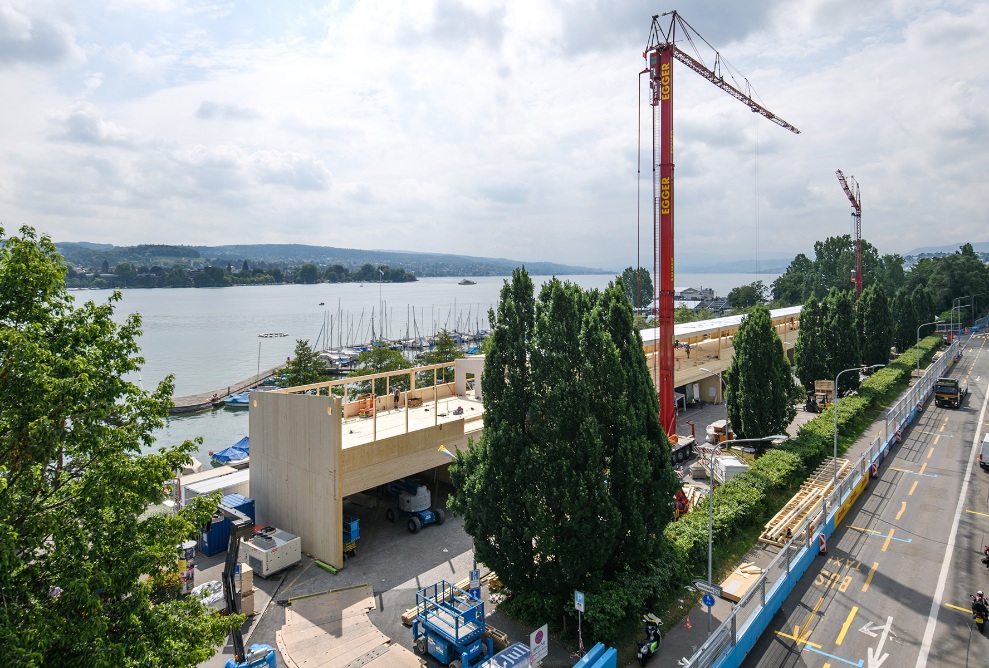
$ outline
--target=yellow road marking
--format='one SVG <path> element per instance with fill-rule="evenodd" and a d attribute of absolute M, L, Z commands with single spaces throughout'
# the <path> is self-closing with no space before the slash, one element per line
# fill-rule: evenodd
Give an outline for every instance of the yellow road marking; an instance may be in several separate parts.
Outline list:
<path fill-rule="evenodd" d="M 892 537 L 895 530 L 891 528 L 889 533 L 885 540 L 881 551 L 885 552 L 887 549 L 890 543 Z"/>
<path fill-rule="evenodd" d="M 946 606 L 963 612 L 970 613 L 971 613 L 971 609 L 967 608 L 960 607 L 949 603 L 945 603 Z"/>
<path fill-rule="evenodd" d="M 989 514 L 984 513 L 971 510 L 966 510 L 966 512 L 973 514 L 982 516 L 989 517 Z"/>
<path fill-rule="evenodd" d="M 931 447 L 927 456 L 929 458 L 930 458 L 934 451 L 934 447 Z M 934 442 L 935 446 L 938 442 L 940 436 L 936 436 Z"/>
<path fill-rule="evenodd" d="M 917 486 L 919 481 L 914 481 L 908 494 L 908 496 L 912 496 Z"/>
<path fill-rule="evenodd" d="M 940 432 L 943 432 L 944 430 L 945 425 L 943 424 L 942 424 L 939 429 Z"/>
<path fill-rule="evenodd" d="M 820 650 L 822 646 L 803 638 L 796 637 L 793 635 L 786 634 L 780 631 L 774 631 L 778 636 L 792 640 L 797 643 L 803 643 L 816 648 Z"/>
<path fill-rule="evenodd" d="M 875 535 L 883 535 L 879 531 L 871 529 L 863 528 L 849 525 L 849 528 L 852 529 L 857 530 Z"/>
<path fill-rule="evenodd" d="M 900 511 L 898 513 L 895 518 L 896 520 L 900 520 L 900 519 L 906 508 L 906 501 L 902 502 L 902 503 Z"/>
<path fill-rule="evenodd" d="M 919 473 L 922 474 L 924 474 L 927 465 L 926 461 L 922 466 Z"/>
<path fill-rule="evenodd" d="M 843 625 L 839 634 L 836 640 L 836 645 L 841 645 L 846 634 L 857 612 L 858 608 L 857 606 L 853 606 Z"/>
<path fill-rule="evenodd" d="M 824 668 L 830 668 L 831 666 L 831 664 L 829 663 L 825 663 L 823 667 Z"/>
<path fill-rule="evenodd" d="M 810 612 L 806 621 L 801 629 L 799 635 L 797 632 L 796 627 L 794 635 L 798 635 L 803 638 L 809 637 L 810 633 L 808 629 L 809 626 L 814 617 L 817 613 L 825 598 L 821 596 L 818 601 L 811 612 Z"/>
<path fill-rule="evenodd" d="M 865 583 L 862 588 L 863 593 L 867 591 L 870 585 L 871 581 L 878 566 L 878 562 L 875 562 L 870 570 Z"/>

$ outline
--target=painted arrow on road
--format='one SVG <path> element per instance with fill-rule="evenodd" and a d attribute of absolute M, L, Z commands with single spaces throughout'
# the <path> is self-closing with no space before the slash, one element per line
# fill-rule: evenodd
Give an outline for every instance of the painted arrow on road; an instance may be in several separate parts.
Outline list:
<path fill-rule="evenodd" d="M 885 661 L 889 657 L 889 653 L 883 653 L 883 647 L 886 641 L 891 628 L 893 617 L 889 616 L 886 623 L 883 627 L 879 642 L 875 650 L 870 646 L 867 651 L 867 658 L 868 668 L 880 668 Z M 872 629 L 869 629 L 866 633 L 873 636 Z M 861 631 L 870 625 L 867 624 Z M 881 627 L 873 627 L 877 630 Z"/>

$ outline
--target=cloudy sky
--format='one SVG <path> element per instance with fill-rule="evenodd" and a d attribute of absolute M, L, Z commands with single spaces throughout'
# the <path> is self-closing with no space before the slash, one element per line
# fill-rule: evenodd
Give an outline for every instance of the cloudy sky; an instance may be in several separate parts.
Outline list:
<path fill-rule="evenodd" d="M 676 259 L 685 265 L 728 258 L 777 258 L 812 252 L 813 241 L 850 231 L 850 206 L 834 174 L 839 168 L 862 184 L 863 236 L 887 254 L 927 245 L 989 240 L 989 94 L 989 3 L 975 0 L 754 0 L 694 0 L 677 4 L 580 0 L 482 0 L 303 2 L 176 0 L 0 0 L 0 223 L 9 233 L 27 223 L 61 241 L 198 244 L 289 243 L 457 253 L 619 268 L 635 263 L 639 234 L 643 264 L 651 264 L 651 111 L 639 82 L 652 15 L 675 9 L 750 82 L 765 106 L 803 131 L 796 136 L 760 117 L 683 66 L 675 65 Z M 711 51 L 697 53 L 713 66 Z"/>

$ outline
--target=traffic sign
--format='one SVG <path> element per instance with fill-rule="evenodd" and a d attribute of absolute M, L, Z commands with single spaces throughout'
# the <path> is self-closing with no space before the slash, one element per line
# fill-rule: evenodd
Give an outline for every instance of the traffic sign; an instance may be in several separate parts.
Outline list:
<path fill-rule="evenodd" d="M 579 591 L 575 591 L 574 596 L 574 600 L 575 608 L 581 613 L 585 612 L 585 600 L 584 593 Z"/>
<path fill-rule="evenodd" d="M 715 602 L 715 598 L 711 594 L 705 593 L 702 599 L 703 603 L 708 607 L 712 607 Z"/>
<path fill-rule="evenodd" d="M 693 586 L 700 591 L 711 595 L 720 597 L 723 591 L 721 587 L 703 580 L 697 579 L 693 581 Z"/>
<path fill-rule="evenodd" d="M 531 662 L 535 663 L 540 661 L 548 656 L 548 625 L 544 625 L 530 635 Z"/>
<path fill-rule="evenodd" d="M 476 600 L 481 600 L 480 579 L 480 574 L 479 570 L 471 570 L 469 574 L 469 593 L 470 597 Z"/>

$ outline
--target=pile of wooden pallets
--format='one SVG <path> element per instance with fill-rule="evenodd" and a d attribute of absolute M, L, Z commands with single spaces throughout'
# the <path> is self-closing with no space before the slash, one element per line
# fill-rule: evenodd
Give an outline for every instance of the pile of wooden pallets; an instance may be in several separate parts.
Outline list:
<path fill-rule="evenodd" d="M 481 576 L 480 581 L 481 585 L 488 585 L 490 591 L 495 591 L 503 586 L 495 573 L 491 571 Z M 406 610 L 401 617 L 403 624 L 410 627 L 416 616 L 418 612 L 418 607 L 413 607 Z M 467 591 L 470 585 L 469 578 L 466 578 L 454 584 L 456 588 Z M 450 597 L 446 596 L 443 600 L 446 600 Z"/>
<path fill-rule="evenodd" d="M 834 460 L 828 460 L 820 465 L 818 469 L 805 481 L 794 496 L 766 525 L 760 537 L 761 541 L 782 546 L 798 531 L 806 519 L 818 513 L 825 497 L 831 492 L 834 478 Z M 851 462 L 840 457 L 837 461 L 837 477 L 839 482 L 851 472 Z"/>

